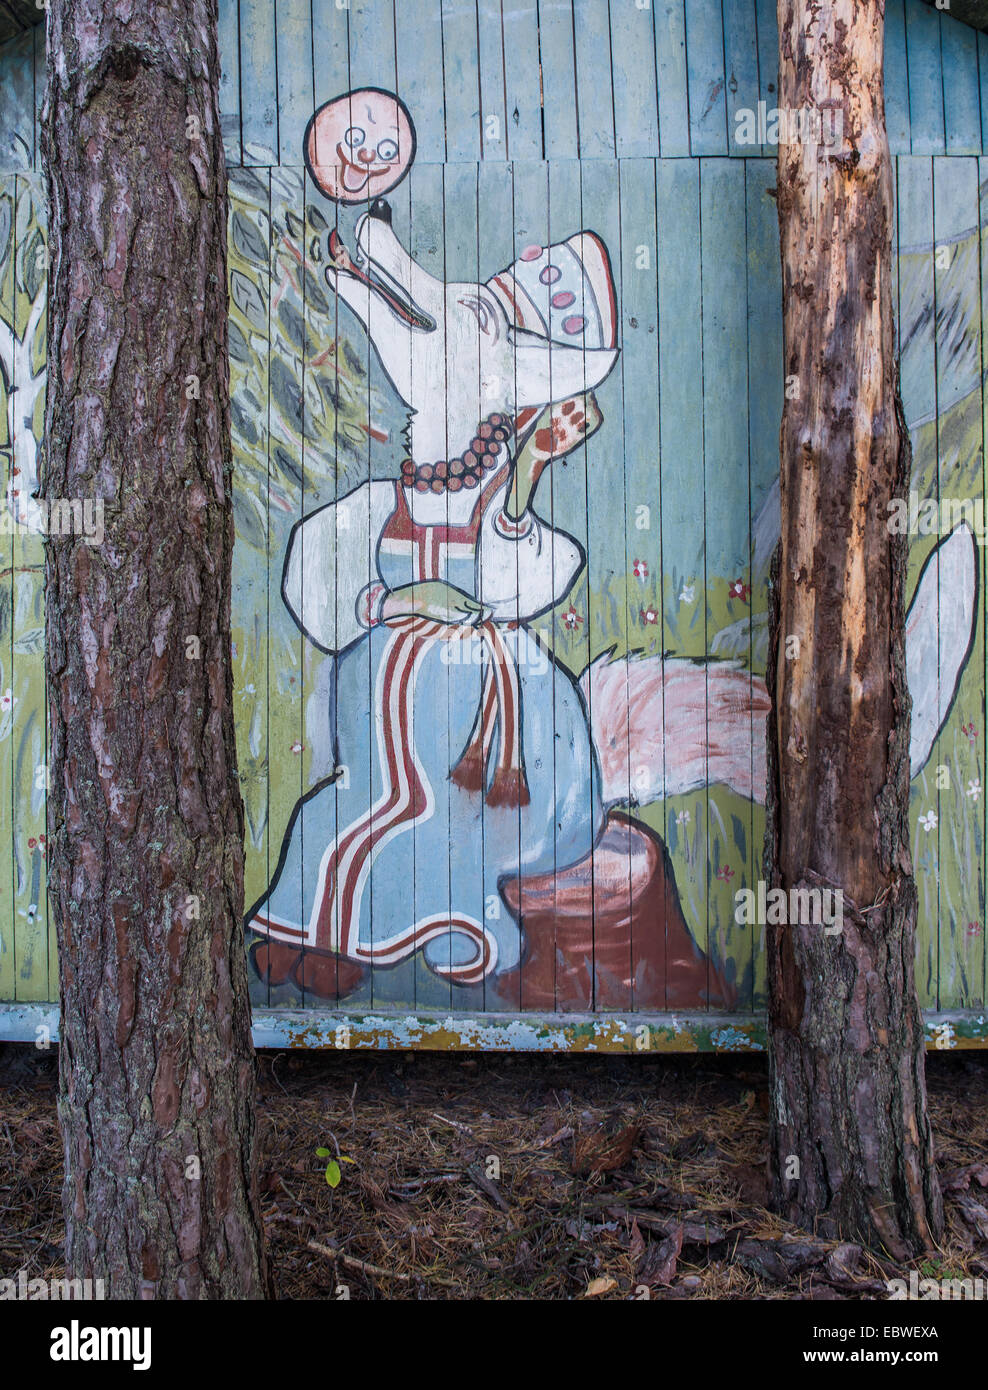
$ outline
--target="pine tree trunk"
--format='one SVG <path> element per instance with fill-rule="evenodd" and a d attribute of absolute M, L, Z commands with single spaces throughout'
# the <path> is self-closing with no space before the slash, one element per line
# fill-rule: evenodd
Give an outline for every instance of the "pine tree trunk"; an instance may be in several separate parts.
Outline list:
<path fill-rule="evenodd" d="M 836 108 L 843 116 L 842 146 L 779 145 L 778 200 L 782 250 L 787 392 L 781 434 L 782 540 L 777 561 L 769 677 L 774 704 L 770 730 L 766 879 L 773 887 L 840 890 L 843 894 L 843 932 L 827 936 L 819 926 L 768 927 L 772 1109 L 771 1146 L 774 1203 L 788 1218 L 823 1235 L 856 1238 L 901 1256 L 927 1247 L 943 1222 L 926 1107 L 923 1028 L 913 979 L 917 898 L 908 846 L 909 700 L 905 676 L 904 615 L 907 539 L 888 534 L 888 501 L 908 489 L 909 443 L 898 395 L 891 278 L 892 170 L 885 128 L 883 82 L 884 0 L 779 0 L 781 109 Z"/>
<path fill-rule="evenodd" d="M 116 1298 L 257 1298 L 265 1293 L 265 1276 L 254 1160 L 254 1071 L 242 930 L 243 820 L 235 757 L 230 649 L 232 518 L 226 288 L 226 174 L 219 128 L 216 0 L 162 0 L 134 6 L 115 0 L 50 0 L 44 159 L 48 178 L 51 298 L 43 497 L 104 500 L 104 539 L 93 545 L 78 536 L 49 540 L 47 560 L 47 667 L 51 754 L 50 829 L 54 858 L 51 881 L 60 963 L 62 1025 L 60 1111 L 65 1153 L 64 1204 L 69 1275 L 101 1279 Z"/>

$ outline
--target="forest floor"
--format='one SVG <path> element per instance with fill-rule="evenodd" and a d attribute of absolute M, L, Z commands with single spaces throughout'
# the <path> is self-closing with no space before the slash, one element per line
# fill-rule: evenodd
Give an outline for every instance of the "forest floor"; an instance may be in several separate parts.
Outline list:
<path fill-rule="evenodd" d="M 265 1223 L 278 1296 L 283 1299 L 547 1299 L 648 1297 L 662 1299 L 886 1299 L 888 1279 L 988 1277 L 988 1054 L 973 1052 L 929 1055 L 928 1089 L 948 1221 L 939 1254 L 904 1268 L 852 1245 L 812 1240 L 766 1210 L 767 1072 L 764 1057 L 732 1056 L 623 1057 L 282 1052 L 262 1054 L 260 1065 L 261 1190 Z M 60 1192 L 62 1157 L 56 1117 L 57 1060 L 28 1046 L 0 1045 L 0 1276 L 62 1277 Z M 339 1183 L 332 1189 L 325 1169 L 339 1154 Z"/>

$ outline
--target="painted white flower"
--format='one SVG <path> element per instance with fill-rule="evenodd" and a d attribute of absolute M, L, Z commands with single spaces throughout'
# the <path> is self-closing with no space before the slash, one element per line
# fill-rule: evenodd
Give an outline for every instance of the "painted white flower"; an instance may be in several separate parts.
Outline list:
<path fill-rule="evenodd" d="M 300 754 L 304 749 L 304 744 L 297 740 L 292 745 L 290 751 L 294 754 Z"/>
<path fill-rule="evenodd" d="M 684 584 L 679 597 L 679 602 L 691 603 L 695 601 L 695 584 Z"/>
<path fill-rule="evenodd" d="M 17 697 L 14 697 L 10 688 L 7 688 L 0 697 L 0 712 L 6 713 L 12 711 L 16 703 Z"/>
<path fill-rule="evenodd" d="M 691 818 L 691 813 L 687 810 L 682 810 L 677 815 L 676 819 L 678 824 L 683 825 L 689 825 Z"/>
<path fill-rule="evenodd" d="M 966 795 L 976 801 L 980 800 L 981 788 L 980 779 L 974 779 L 969 781 Z"/>
<path fill-rule="evenodd" d="M 928 833 L 938 826 L 938 819 L 935 812 L 931 810 L 924 816 L 919 816 L 919 823 Z"/>

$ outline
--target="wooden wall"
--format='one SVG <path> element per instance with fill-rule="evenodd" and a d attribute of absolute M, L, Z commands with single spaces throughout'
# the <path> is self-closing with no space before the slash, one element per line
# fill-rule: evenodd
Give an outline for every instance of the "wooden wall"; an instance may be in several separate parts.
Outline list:
<path fill-rule="evenodd" d="M 332 225 L 352 244 L 354 213 L 329 204 L 302 169 L 302 134 L 315 105 L 366 84 L 394 90 L 412 110 L 419 144 L 412 173 L 391 196 L 396 233 L 419 261 L 447 279 L 485 280 L 529 241 L 547 244 L 589 226 L 609 245 L 620 310 L 621 361 L 598 394 L 605 426 L 553 479 L 553 519 L 587 549 L 588 569 L 567 601 L 538 624 L 543 641 L 576 677 L 597 657 L 734 657 L 754 678 L 765 673 L 767 575 L 783 386 L 774 150 L 735 143 L 736 112 L 774 102 L 777 40 L 774 0 L 512 0 L 271 0 L 220 0 L 223 129 L 231 171 L 231 346 L 239 545 L 235 559 L 234 655 L 241 772 L 248 824 L 248 901 L 265 891 L 295 802 L 326 774 L 329 752 L 320 733 L 330 662 L 302 638 L 280 599 L 283 552 L 292 523 L 368 479 L 395 476 L 403 413 L 356 321 L 338 308 L 322 274 Z M 914 447 L 914 486 L 923 496 L 984 496 L 983 260 L 988 170 L 983 159 L 987 38 L 914 0 L 888 0 L 887 121 L 897 168 L 897 267 L 903 394 Z M 926 1009 L 982 1011 L 985 997 L 984 632 L 979 619 L 973 652 L 930 763 L 913 784 L 912 835 L 922 910 L 917 978 Z M 44 713 L 40 650 L 42 541 L 35 535 L 0 536 L 0 675 L 0 743 L 0 842 L 12 846 L 0 887 L 0 1001 L 57 997 L 44 897 Z M 737 990 L 736 1014 L 756 1017 L 765 1003 L 760 932 L 734 922 L 734 893 L 760 877 L 763 810 L 719 783 L 676 796 L 637 797 L 630 764 L 627 806 L 666 842 L 690 933 Z M 0 317 L 22 334 L 44 293 L 37 125 L 43 66 L 38 30 L 0 51 Z M 483 987 L 450 987 L 412 961 L 374 976 L 346 1005 L 365 1010 L 492 1009 Z M 0 437 L 8 496 L 16 489 L 12 431 L 40 429 L 40 397 L 29 420 L 4 409 Z M 255 982 L 257 1004 L 319 1009 L 320 1000 Z M 917 535 L 912 546 L 911 589 L 936 539 Z M 43 324 L 21 364 L 43 365 Z M 620 1007 L 635 1012 L 633 989 Z"/>

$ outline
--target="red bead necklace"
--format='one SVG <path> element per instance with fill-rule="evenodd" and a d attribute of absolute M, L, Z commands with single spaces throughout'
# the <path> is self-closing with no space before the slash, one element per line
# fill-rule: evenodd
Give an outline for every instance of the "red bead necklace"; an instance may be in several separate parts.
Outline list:
<path fill-rule="evenodd" d="M 417 465 L 408 457 L 401 464 L 401 479 L 404 486 L 421 492 L 430 491 L 437 493 L 478 487 L 484 472 L 497 467 L 502 447 L 512 436 L 509 417 L 500 413 L 492 413 L 478 427 L 477 432 L 467 449 L 459 456 L 452 459 Z"/>

